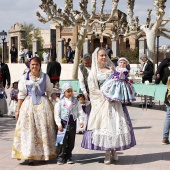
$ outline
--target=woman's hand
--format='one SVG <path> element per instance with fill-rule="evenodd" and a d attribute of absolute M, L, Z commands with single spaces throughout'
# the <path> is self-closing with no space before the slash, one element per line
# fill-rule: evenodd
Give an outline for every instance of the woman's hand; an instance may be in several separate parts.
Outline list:
<path fill-rule="evenodd" d="M 61 133 L 63 130 L 63 129 L 62 125 L 60 126 L 58 126 L 58 129 Z"/>
<path fill-rule="evenodd" d="M 87 101 L 89 96 L 88 94 L 89 93 L 85 93 L 84 96 Z"/>
<path fill-rule="evenodd" d="M 114 66 L 111 66 L 111 70 L 114 71 L 115 70 Z"/>
<path fill-rule="evenodd" d="M 55 93 L 52 93 L 51 96 L 51 98 L 57 102 L 60 100 Z"/>
<path fill-rule="evenodd" d="M 139 72 L 138 73 L 138 74 L 143 75 L 143 71 Z"/>
<path fill-rule="evenodd" d="M 158 74 L 155 76 L 159 79 L 160 78 L 160 74 Z"/>
<path fill-rule="evenodd" d="M 18 120 L 19 116 L 19 111 L 17 111 L 16 110 L 15 115 L 16 120 Z"/>
<path fill-rule="evenodd" d="M 58 101 L 60 100 L 57 96 L 55 100 L 56 102 L 60 102 Z"/>
<path fill-rule="evenodd" d="M 84 126 L 84 124 L 82 123 L 80 123 L 80 127 L 83 128 Z"/>
<path fill-rule="evenodd" d="M 123 74 L 123 72 L 120 72 L 119 78 L 120 77 L 121 78 Z"/>

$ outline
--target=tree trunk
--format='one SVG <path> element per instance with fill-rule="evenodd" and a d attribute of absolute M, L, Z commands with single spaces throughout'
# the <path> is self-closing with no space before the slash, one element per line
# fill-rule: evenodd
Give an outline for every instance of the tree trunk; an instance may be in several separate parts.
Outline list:
<path fill-rule="evenodd" d="M 79 62 L 82 50 L 83 44 L 84 43 L 87 32 L 86 28 L 84 28 L 82 27 L 80 31 L 80 32 L 76 46 L 75 53 L 75 55 L 73 67 L 73 71 L 72 78 L 75 79 L 73 80 L 78 79 L 78 70 Z"/>
<path fill-rule="evenodd" d="M 155 60 L 156 62 L 155 57 L 155 41 L 156 35 L 155 30 L 149 29 L 148 28 L 145 32 L 146 36 L 147 46 L 148 55 L 149 59 L 151 59 L 155 65 Z"/>

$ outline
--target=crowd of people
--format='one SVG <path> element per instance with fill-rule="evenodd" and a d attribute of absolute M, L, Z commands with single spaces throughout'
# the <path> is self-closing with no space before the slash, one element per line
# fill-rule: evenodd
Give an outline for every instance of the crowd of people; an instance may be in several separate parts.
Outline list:
<path fill-rule="evenodd" d="M 25 63 L 25 61 L 30 59 L 31 58 L 37 56 L 35 57 L 40 57 L 41 55 L 41 60 L 42 58 L 44 64 L 48 64 L 50 61 L 51 57 L 55 57 L 55 58 L 57 57 L 56 50 L 56 49 L 52 42 L 50 44 L 50 48 L 43 51 L 42 55 L 38 54 L 38 52 L 35 52 L 34 55 L 29 47 L 28 48 L 24 48 L 22 45 L 21 50 L 17 51 L 19 50 L 15 47 L 15 44 L 12 44 L 12 46 L 10 50 L 11 63 Z M 64 57 L 66 61 L 64 62 L 69 63 L 73 63 L 75 51 L 73 50 L 72 50 L 71 46 L 68 45 L 66 48 L 66 52 L 65 52 L 64 56 L 62 56 L 63 59 Z"/>
<path fill-rule="evenodd" d="M 7 107 L 5 87 L 10 88 L 10 73 L 7 64 L 2 63 L 2 56 L 0 56 L 0 116 L 7 113 L 17 119 L 12 148 L 12 158 L 21 159 L 25 160 L 32 167 L 35 160 L 43 160 L 47 161 L 51 158 L 57 158 L 57 165 L 63 165 L 64 163 L 73 164 L 74 162 L 72 154 L 75 144 L 75 139 L 76 133 L 83 133 L 81 147 L 85 149 L 105 151 L 104 163 L 109 164 L 113 161 L 118 161 L 117 151 L 129 149 L 136 145 L 136 141 L 129 113 L 127 109 L 126 104 L 134 101 L 136 97 L 136 93 L 132 84 L 128 78 L 130 70 L 130 62 L 124 57 L 120 57 L 115 65 L 111 58 L 112 51 L 106 44 L 106 48 L 96 48 L 92 55 L 88 54 L 83 55 L 82 62 L 79 66 L 78 71 L 78 76 L 80 87 L 82 93 L 75 97 L 73 88 L 70 83 L 65 83 L 60 87 L 61 64 L 56 61 L 57 56 L 51 48 L 50 62 L 48 62 L 46 73 L 42 72 L 41 65 L 41 60 L 38 55 L 33 56 L 29 51 L 29 59 L 25 61 L 22 56 L 22 48 L 19 54 L 22 61 L 26 63 L 27 68 L 18 82 L 13 82 L 10 94 L 11 99 L 8 107 Z M 170 116 L 170 61 L 161 65 L 156 73 L 156 77 L 165 84 L 168 84 L 168 88 L 165 102 L 167 106 L 167 114 L 164 125 L 162 144 L 169 144 Z M 147 55 L 139 56 L 143 63 L 142 69 L 137 73 L 142 76 L 142 84 L 147 81 L 151 82 L 154 74 L 154 68 L 153 63 L 149 60 Z M 68 63 L 72 62 L 73 58 L 71 48 L 68 47 L 66 58 Z M 44 55 L 46 59 L 45 62 L 49 60 L 46 53 Z M 16 61 L 13 54 L 13 61 Z"/>

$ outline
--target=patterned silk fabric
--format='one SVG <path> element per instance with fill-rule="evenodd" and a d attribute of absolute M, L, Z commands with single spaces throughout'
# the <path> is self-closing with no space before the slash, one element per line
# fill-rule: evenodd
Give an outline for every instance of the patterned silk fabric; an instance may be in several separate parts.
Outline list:
<path fill-rule="evenodd" d="M 49 160 L 49 158 L 55 158 L 56 156 L 56 150 L 55 143 L 56 135 L 56 131 L 53 112 L 53 106 L 51 102 L 49 101 L 47 97 L 43 96 L 40 104 L 38 105 L 34 105 L 32 104 L 32 100 L 30 96 L 27 96 L 22 104 L 20 111 L 20 115 L 17 123 L 15 132 L 14 136 L 14 140 L 12 148 L 12 158 L 23 159 L 44 160 Z"/>

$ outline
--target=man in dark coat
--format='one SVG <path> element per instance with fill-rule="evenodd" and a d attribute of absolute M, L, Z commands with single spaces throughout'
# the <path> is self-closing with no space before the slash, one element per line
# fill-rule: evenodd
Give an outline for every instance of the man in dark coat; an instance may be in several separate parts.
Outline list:
<path fill-rule="evenodd" d="M 32 58 L 33 57 L 32 52 L 29 47 L 27 50 L 27 51 L 26 55 L 28 60 Z"/>
<path fill-rule="evenodd" d="M 49 54 L 51 58 L 56 58 L 57 57 L 56 50 L 56 49 L 52 42 L 50 44 Z"/>
<path fill-rule="evenodd" d="M 111 56 L 113 53 L 112 49 L 109 47 L 109 44 L 106 44 L 106 48 L 105 49 L 106 53 L 111 60 Z"/>
<path fill-rule="evenodd" d="M 142 83 L 145 83 L 145 81 L 149 81 L 149 83 L 152 83 L 152 79 L 154 74 L 154 68 L 153 64 L 150 60 L 149 61 L 147 56 L 146 54 L 142 54 L 144 55 L 140 56 L 140 58 L 143 62 L 143 64 L 142 71 L 138 72 L 138 74 L 142 75 Z M 149 103 L 151 104 L 147 104 L 147 107 L 152 107 L 152 97 L 150 96 L 148 96 L 150 101 Z M 143 103 L 146 103 L 146 96 L 145 97 L 145 102 Z M 138 105 L 140 106 L 144 105 L 142 104 Z"/>
<path fill-rule="evenodd" d="M 66 57 L 67 63 L 73 63 L 73 58 L 74 60 L 73 56 L 74 52 L 72 50 L 70 46 L 67 46 Z"/>
<path fill-rule="evenodd" d="M 4 80 L 3 81 L 3 85 L 5 89 L 6 84 L 7 82 L 7 88 L 11 87 L 10 86 L 10 74 L 9 69 L 7 64 L 3 63 L 2 62 L 2 57 L 0 54 L 0 79 Z"/>
<path fill-rule="evenodd" d="M 164 74 L 164 70 L 167 66 L 167 63 L 170 62 L 170 59 L 168 58 L 166 58 L 163 60 L 162 61 L 159 65 L 157 69 L 156 74 L 155 84 L 159 84 L 162 79 Z"/>
<path fill-rule="evenodd" d="M 154 74 L 154 68 L 153 64 L 150 60 L 149 61 L 147 56 L 148 55 L 144 54 L 139 58 L 143 61 L 143 64 L 142 71 L 138 72 L 138 74 L 142 75 L 142 83 L 146 82 L 144 81 L 150 81 L 148 82 L 152 83 L 152 78 Z"/>
<path fill-rule="evenodd" d="M 55 84 L 56 80 L 58 83 L 60 79 L 61 70 L 61 66 L 60 63 L 56 61 L 56 57 L 50 57 L 50 61 L 51 60 L 47 65 L 47 73 L 50 78 L 51 83 Z"/>
<path fill-rule="evenodd" d="M 17 63 L 17 59 L 18 53 L 17 49 L 14 44 L 12 44 L 12 48 L 10 49 L 11 59 L 12 64 L 13 63 Z"/>

